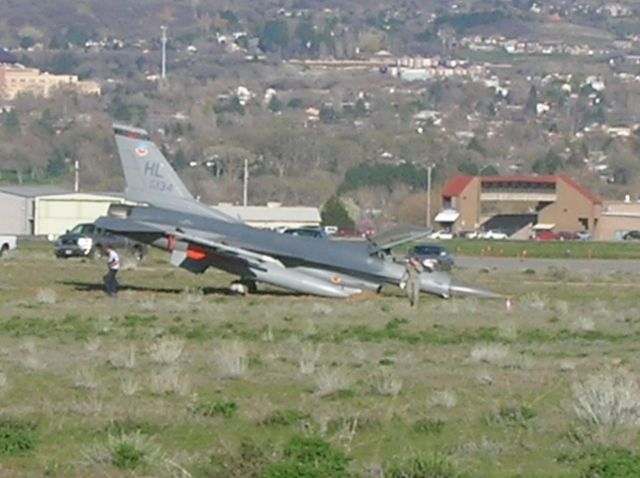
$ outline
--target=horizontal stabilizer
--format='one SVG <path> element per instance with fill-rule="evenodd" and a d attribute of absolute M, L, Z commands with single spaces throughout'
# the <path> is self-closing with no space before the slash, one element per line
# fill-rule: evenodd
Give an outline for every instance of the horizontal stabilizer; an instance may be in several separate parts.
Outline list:
<path fill-rule="evenodd" d="M 116 233 L 120 233 L 124 234 L 128 233 L 132 234 L 139 233 L 153 233 L 162 234 L 164 231 L 156 227 L 148 225 L 144 223 L 134 221 L 127 219 L 111 218 L 113 217 L 102 216 L 95 221 L 96 227 Z"/>
<path fill-rule="evenodd" d="M 379 235 L 369 238 L 370 246 L 369 250 L 370 254 L 375 254 L 379 252 L 386 251 L 398 246 L 421 239 L 427 236 L 431 233 L 430 229 L 403 226 L 401 227 L 391 229 Z"/>

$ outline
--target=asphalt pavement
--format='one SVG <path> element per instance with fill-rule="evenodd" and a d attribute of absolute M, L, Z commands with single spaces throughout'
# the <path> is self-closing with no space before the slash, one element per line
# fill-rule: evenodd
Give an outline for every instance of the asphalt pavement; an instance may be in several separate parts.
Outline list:
<path fill-rule="evenodd" d="M 501 271 L 523 271 L 527 269 L 535 270 L 537 272 L 547 272 L 551 267 L 564 268 L 574 273 L 597 274 L 617 272 L 630 273 L 640 273 L 640 260 L 631 260 L 569 259 L 527 259 L 521 260 L 517 258 L 476 257 L 456 256 L 456 266 L 461 268 L 480 269 L 484 268 Z"/>

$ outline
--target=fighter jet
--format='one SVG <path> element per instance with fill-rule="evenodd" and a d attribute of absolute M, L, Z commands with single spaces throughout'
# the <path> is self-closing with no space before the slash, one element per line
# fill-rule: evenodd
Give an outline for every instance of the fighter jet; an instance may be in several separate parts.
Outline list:
<path fill-rule="evenodd" d="M 196 200 L 189 191 L 145 130 L 118 124 L 113 125 L 118 151 L 126 181 L 125 197 L 140 206 L 112 205 L 108 215 L 97 219 L 96 226 L 170 252 L 171 263 L 194 273 L 202 273 L 211 267 L 223 270 L 239 278 L 231 284 L 233 289 L 242 293 L 254 292 L 260 282 L 300 293 L 333 298 L 347 298 L 367 290 L 379 292 L 384 284 L 401 285 L 406 265 L 394 261 L 389 254 L 391 248 L 424 236 L 428 231 L 410 231 L 405 234 L 377 237 L 365 242 L 338 241 L 290 235 L 251 227 L 242 222 Z M 459 294 L 481 297 L 497 297 L 495 293 L 453 282 L 444 272 L 422 272 L 420 279 L 421 291 L 446 298 Z"/>

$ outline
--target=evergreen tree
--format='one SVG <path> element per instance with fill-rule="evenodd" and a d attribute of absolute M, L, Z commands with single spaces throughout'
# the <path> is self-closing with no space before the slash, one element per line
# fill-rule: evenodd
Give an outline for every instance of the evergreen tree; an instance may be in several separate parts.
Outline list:
<path fill-rule="evenodd" d="M 535 114 L 537 113 L 537 105 L 539 101 L 538 98 L 538 94 L 537 90 L 535 86 L 531 86 L 527 101 L 525 105 L 525 112 Z"/>
<path fill-rule="evenodd" d="M 341 200 L 336 195 L 330 197 L 324 205 L 321 212 L 322 224 L 325 225 L 332 225 L 341 228 L 352 228 L 356 225 L 353 220 L 349 215 Z"/>

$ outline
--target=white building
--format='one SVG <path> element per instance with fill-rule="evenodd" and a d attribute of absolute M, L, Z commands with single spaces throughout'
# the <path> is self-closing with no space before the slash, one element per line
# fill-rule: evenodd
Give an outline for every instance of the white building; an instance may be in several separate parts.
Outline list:
<path fill-rule="evenodd" d="M 286 227 L 315 227 L 320 225 L 321 221 L 321 217 L 318 208 L 314 207 L 286 207 L 282 206 L 278 203 L 269 203 L 265 206 L 238 206 L 221 203 L 214 208 L 232 217 L 240 219 L 248 225 L 259 228 L 276 229 Z"/>
<path fill-rule="evenodd" d="M 106 214 L 111 203 L 125 203 L 122 193 L 74 193 L 57 186 L 5 186 L 0 188 L 0 234 L 58 236 L 79 223 L 86 222 L 93 222 L 99 217 Z"/>

